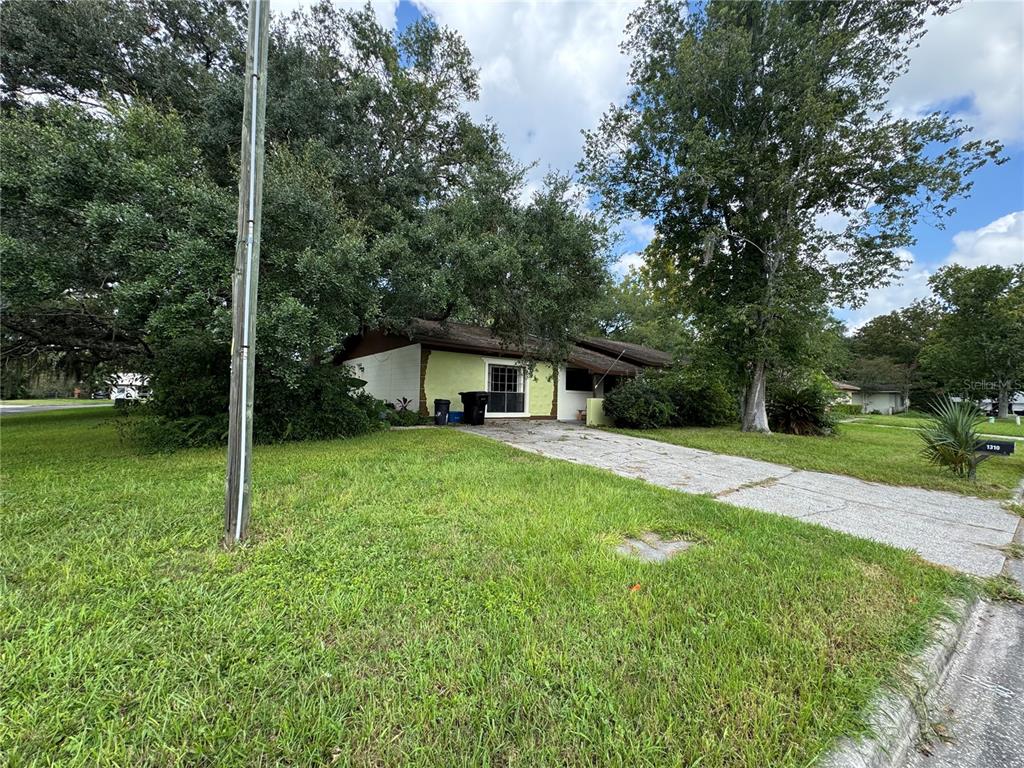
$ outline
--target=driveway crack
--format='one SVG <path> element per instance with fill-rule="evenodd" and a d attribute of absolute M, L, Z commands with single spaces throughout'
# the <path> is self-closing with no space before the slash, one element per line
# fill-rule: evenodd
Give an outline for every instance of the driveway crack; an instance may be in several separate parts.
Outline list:
<path fill-rule="evenodd" d="M 734 487 L 723 490 L 713 495 L 713 498 L 721 498 L 736 492 L 756 488 L 768 488 L 775 485 L 793 473 L 791 471 L 784 474 L 776 476 L 771 476 L 755 481 L 748 482 Z"/>

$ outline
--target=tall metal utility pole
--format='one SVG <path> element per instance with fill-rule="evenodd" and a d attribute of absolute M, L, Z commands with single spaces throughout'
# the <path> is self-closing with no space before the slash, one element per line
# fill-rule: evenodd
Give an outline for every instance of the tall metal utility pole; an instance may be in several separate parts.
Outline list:
<path fill-rule="evenodd" d="M 230 545 L 243 540 L 247 534 L 251 497 L 251 463 L 255 327 L 261 224 L 262 191 L 264 164 L 264 134 L 269 14 L 269 0 L 250 0 L 248 19 L 248 37 L 239 190 L 238 231 L 233 279 L 233 324 L 227 480 L 224 544 Z"/>

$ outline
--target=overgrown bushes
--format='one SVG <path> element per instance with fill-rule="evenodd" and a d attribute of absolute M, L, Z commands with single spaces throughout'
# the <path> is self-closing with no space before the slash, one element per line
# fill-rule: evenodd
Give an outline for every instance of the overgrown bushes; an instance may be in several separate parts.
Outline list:
<path fill-rule="evenodd" d="M 729 390 L 723 377 L 710 368 L 690 366 L 663 373 L 646 373 L 621 385 L 607 394 L 604 403 L 605 413 L 620 427 L 645 429 L 673 426 L 719 426 L 736 422 L 738 415 L 736 399 Z"/>
<path fill-rule="evenodd" d="M 690 366 L 665 373 L 658 384 L 673 406 L 674 413 L 670 421 L 670 426 L 693 426 L 712 427 L 735 423 L 739 417 L 736 397 L 730 392 L 723 376 L 708 368 Z"/>
<path fill-rule="evenodd" d="M 417 411 L 406 409 L 392 408 L 388 408 L 385 412 L 386 419 L 391 426 L 402 427 L 417 426 L 423 424 L 433 423 L 432 418 L 421 416 Z"/>
<path fill-rule="evenodd" d="M 625 382 L 604 396 L 604 412 L 618 427 L 648 429 L 668 426 L 675 414 L 675 409 L 663 390 L 659 387 L 654 377 L 643 375 Z"/>
<path fill-rule="evenodd" d="M 386 420 L 381 418 L 387 406 L 362 390 L 363 382 L 350 376 L 345 368 L 325 365 L 313 369 L 303 376 L 301 388 L 292 389 L 282 384 L 267 382 L 262 386 L 254 417 L 254 438 L 262 442 L 275 442 L 295 439 L 310 440 L 350 437 L 386 428 Z"/>
<path fill-rule="evenodd" d="M 259 443 L 351 437 L 389 427 L 385 404 L 362 391 L 363 382 L 350 376 L 346 369 L 329 365 L 316 368 L 304 378 L 302 387 L 294 389 L 280 382 L 258 380 L 254 401 L 253 440 Z M 227 402 L 219 413 L 204 413 L 191 408 L 178 392 L 172 402 L 154 402 L 126 413 L 120 424 L 121 434 L 151 451 L 165 451 L 226 443 L 228 427 Z M 183 382 L 181 392 L 188 391 L 190 387 Z"/>
<path fill-rule="evenodd" d="M 835 427 L 836 419 L 832 405 L 838 392 L 824 375 L 814 375 L 805 380 L 777 387 L 772 393 L 767 407 L 769 426 L 773 431 L 804 436 L 830 434 Z"/>

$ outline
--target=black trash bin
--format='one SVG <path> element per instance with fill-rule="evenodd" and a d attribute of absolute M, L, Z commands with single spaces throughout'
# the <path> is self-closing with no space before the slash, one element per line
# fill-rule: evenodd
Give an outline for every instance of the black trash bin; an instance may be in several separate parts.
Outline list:
<path fill-rule="evenodd" d="M 442 426 L 447 425 L 448 421 L 450 405 L 450 400 L 442 399 L 434 399 L 434 419 L 435 425 Z"/>
<path fill-rule="evenodd" d="M 464 411 L 463 423 L 474 425 L 484 425 L 485 410 L 488 400 L 488 393 L 484 391 L 459 392 L 463 403 Z"/>

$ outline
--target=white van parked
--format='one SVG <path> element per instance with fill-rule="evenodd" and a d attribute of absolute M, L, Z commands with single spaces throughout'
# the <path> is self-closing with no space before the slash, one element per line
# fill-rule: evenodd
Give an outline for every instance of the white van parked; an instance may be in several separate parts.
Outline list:
<path fill-rule="evenodd" d="M 115 402 L 120 401 L 143 401 L 150 398 L 150 389 L 148 385 L 148 377 L 135 373 L 118 373 L 111 378 L 110 399 Z"/>

